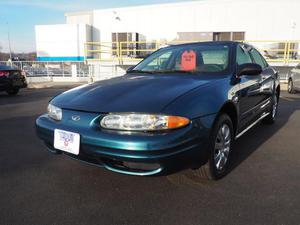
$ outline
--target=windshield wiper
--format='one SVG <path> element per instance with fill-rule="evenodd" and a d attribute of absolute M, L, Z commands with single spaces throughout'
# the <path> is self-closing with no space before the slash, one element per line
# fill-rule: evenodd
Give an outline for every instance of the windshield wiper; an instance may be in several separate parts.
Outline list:
<path fill-rule="evenodd" d="M 149 71 L 137 70 L 132 70 L 127 72 L 128 73 L 142 73 L 153 74 L 154 72 L 153 71 Z"/>

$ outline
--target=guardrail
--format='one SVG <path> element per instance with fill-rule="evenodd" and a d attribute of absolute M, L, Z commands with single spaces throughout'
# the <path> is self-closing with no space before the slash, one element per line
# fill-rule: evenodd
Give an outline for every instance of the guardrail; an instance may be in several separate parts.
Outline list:
<path fill-rule="evenodd" d="M 119 62 L 126 61 L 139 61 L 149 54 L 157 50 L 163 46 L 167 45 L 171 45 L 183 43 L 191 43 L 197 41 L 174 41 L 166 43 L 167 42 L 158 42 L 152 41 L 154 42 L 140 41 L 128 41 L 124 42 L 89 42 L 85 43 L 85 59 L 88 61 L 121 61 Z"/>
<path fill-rule="evenodd" d="M 69 61 L 66 62 L 62 61 L 48 61 L 44 62 L 38 61 L 14 61 L 10 62 L 4 61 L 0 61 L 0 65 L 10 65 L 18 68 L 26 72 L 27 77 L 88 77 L 89 73 L 89 66 L 84 63 L 85 62 Z"/>
<path fill-rule="evenodd" d="M 121 65 L 123 61 L 139 61 L 149 54 L 157 50 L 163 46 L 176 44 L 197 42 L 199 41 L 183 41 L 161 42 L 154 41 L 150 42 L 144 41 L 129 41 L 125 42 L 87 42 L 85 45 L 85 59 L 88 61 L 119 61 Z M 270 40 L 248 40 L 246 41 L 240 41 L 243 42 L 248 43 L 256 47 L 269 62 L 277 62 L 285 64 L 300 62 L 300 40 L 276 40 L 278 41 Z"/>

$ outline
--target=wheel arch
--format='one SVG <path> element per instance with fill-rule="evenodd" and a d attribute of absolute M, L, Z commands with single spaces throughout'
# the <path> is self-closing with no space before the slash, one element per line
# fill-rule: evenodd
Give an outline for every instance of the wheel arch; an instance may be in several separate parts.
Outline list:
<path fill-rule="evenodd" d="M 232 122 L 235 135 L 238 129 L 238 111 L 236 106 L 233 102 L 229 101 L 223 104 L 223 105 L 220 109 L 218 113 L 218 116 L 222 114 L 223 113 L 227 114 L 230 118 Z"/>
<path fill-rule="evenodd" d="M 278 84 L 275 90 L 276 90 L 277 97 L 278 101 L 279 101 L 281 89 L 280 84 Z"/>

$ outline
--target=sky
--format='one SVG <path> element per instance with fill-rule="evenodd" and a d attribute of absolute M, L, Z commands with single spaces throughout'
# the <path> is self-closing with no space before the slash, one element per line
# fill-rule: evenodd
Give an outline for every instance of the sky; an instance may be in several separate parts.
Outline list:
<path fill-rule="evenodd" d="M 8 32 L 10 37 L 12 52 L 18 53 L 35 51 L 35 37 L 34 26 L 39 25 L 56 24 L 65 23 L 64 13 L 66 12 L 81 11 L 95 9 L 141 5 L 175 2 L 183 2 L 189 0 L 109 0 L 111 1 L 105 0 L 50 0 L 0 0 L 0 51 L 8 52 Z"/>

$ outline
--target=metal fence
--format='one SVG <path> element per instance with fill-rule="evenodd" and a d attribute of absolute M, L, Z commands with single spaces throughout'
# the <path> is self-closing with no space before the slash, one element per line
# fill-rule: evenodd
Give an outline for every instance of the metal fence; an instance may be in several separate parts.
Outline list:
<path fill-rule="evenodd" d="M 163 46 L 170 45 L 197 42 L 195 41 L 180 41 L 164 42 L 154 41 L 150 42 L 140 41 L 134 41 L 128 42 L 87 42 L 85 45 L 85 59 L 89 61 L 119 61 L 120 64 L 127 61 L 139 61 L 147 55 L 155 51 Z M 268 62 L 279 63 L 287 65 L 291 63 L 296 63 L 300 62 L 300 40 L 252 40 L 240 41 L 242 42 L 249 43 L 258 49 Z"/>
<path fill-rule="evenodd" d="M 88 77 L 89 75 L 89 66 L 87 65 L 83 62 L 77 62 L 73 61 L 61 62 L 49 61 L 45 62 L 37 61 L 11 61 L 13 62 L 0 61 L 0 65 L 11 65 L 20 69 L 26 72 L 27 77 Z"/>

